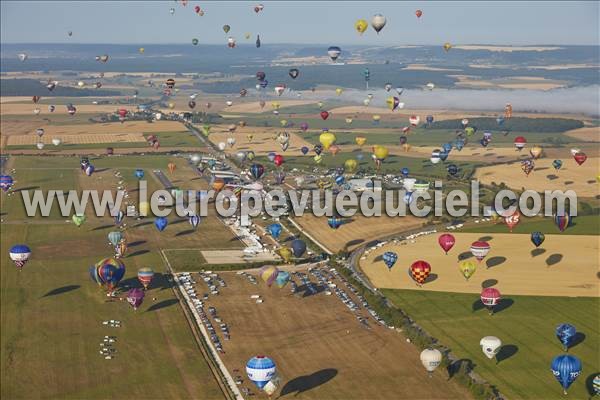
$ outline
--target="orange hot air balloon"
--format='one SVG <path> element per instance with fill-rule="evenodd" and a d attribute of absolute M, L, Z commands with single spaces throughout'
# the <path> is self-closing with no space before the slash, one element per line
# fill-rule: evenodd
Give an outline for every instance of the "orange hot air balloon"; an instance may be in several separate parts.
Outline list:
<path fill-rule="evenodd" d="M 216 178 L 213 182 L 212 187 L 215 191 L 219 192 L 220 191 L 224 188 L 225 184 L 225 181 L 221 178 Z"/>
<path fill-rule="evenodd" d="M 422 10 L 418 9 L 415 12 L 415 16 L 416 14 L 417 18 L 420 18 L 421 17 L 423 13 Z"/>
<path fill-rule="evenodd" d="M 168 169 L 171 175 L 172 173 L 173 175 L 173 173 L 176 168 L 176 164 L 172 162 L 169 162 L 168 165 Z"/>
<path fill-rule="evenodd" d="M 512 105 L 509 103 L 507 103 L 505 107 L 504 114 L 505 119 L 508 119 L 512 117 Z"/>
<path fill-rule="evenodd" d="M 329 147 L 329 152 L 334 156 L 340 152 L 340 147 L 334 144 Z"/>

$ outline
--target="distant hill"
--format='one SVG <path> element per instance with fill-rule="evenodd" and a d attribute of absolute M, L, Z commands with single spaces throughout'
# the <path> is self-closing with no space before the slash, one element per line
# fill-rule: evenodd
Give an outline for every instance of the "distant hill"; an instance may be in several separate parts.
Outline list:
<path fill-rule="evenodd" d="M 111 90 L 93 89 L 79 89 L 71 87 L 66 87 L 56 86 L 53 91 L 49 91 L 40 81 L 33 79 L 0 79 L 0 96 L 31 96 L 38 95 L 46 97 L 74 97 L 93 96 L 97 97 L 104 96 L 116 96 L 120 95 L 120 92 Z"/>

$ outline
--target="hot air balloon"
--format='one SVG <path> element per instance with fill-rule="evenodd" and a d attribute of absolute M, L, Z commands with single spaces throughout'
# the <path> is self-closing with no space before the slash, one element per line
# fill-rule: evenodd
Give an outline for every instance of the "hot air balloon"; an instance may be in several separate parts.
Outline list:
<path fill-rule="evenodd" d="M 127 292 L 126 299 L 129 304 L 136 310 L 142 304 L 145 294 L 145 293 L 142 289 L 136 288 L 132 288 Z"/>
<path fill-rule="evenodd" d="M 504 220 L 505 224 L 509 227 L 509 231 L 512 232 L 513 228 L 519 224 L 521 215 L 518 210 L 515 210 L 512 214 L 504 216 Z"/>
<path fill-rule="evenodd" d="M 555 332 L 556 336 L 563 346 L 566 352 L 572 344 L 576 336 L 577 332 L 575 327 L 570 324 L 565 323 L 558 325 Z"/>
<path fill-rule="evenodd" d="M 530 153 L 533 158 L 534 159 L 538 159 L 542 154 L 543 150 L 542 148 L 538 146 L 535 146 L 530 149 Z"/>
<path fill-rule="evenodd" d="M 143 178 L 145 174 L 143 169 L 136 169 L 134 172 L 134 174 L 137 179 L 141 179 Z"/>
<path fill-rule="evenodd" d="M 480 298 L 483 305 L 487 307 L 491 316 L 493 313 L 493 307 L 499 303 L 501 298 L 500 291 L 492 287 L 484 288 L 480 294 Z"/>
<path fill-rule="evenodd" d="M 72 220 L 77 227 L 79 227 L 84 223 L 86 219 L 85 215 L 80 215 L 76 214 L 72 216 Z"/>
<path fill-rule="evenodd" d="M 275 86 L 274 90 L 277 95 L 280 96 L 285 91 L 286 87 L 284 84 L 280 84 L 280 85 Z"/>
<path fill-rule="evenodd" d="M 577 152 L 574 156 L 573 155 L 574 159 L 578 165 L 582 165 L 587 159 L 587 155 L 585 153 L 581 152 Z"/>
<path fill-rule="evenodd" d="M 278 288 L 282 288 L 285 287 L 290 280 L 291 278 L 290 273 L 286 271 L 279 271 L 276 278 L 275 279 L 275 284 Z"/>
<path fill-rule="evenodd" d="M 471 244 L 470 250 L 473 256 L 480 262 L 486 257 L 489 252 L 491 247 L 490 247 L 489 243 L 488 243 L 484 241 L 476 241 Z"/>
<path fill-rule="evenodd" d="M 288 71 L 289 76 L 293 79 L 296 79 L 299 75 L 299 70 L 297 68 L 293 68 Z"/>
<path fill-rule="evenodd" d="M 196 215 L 191 215 L 188 217 L 188 221 L 194 230 L 195 229 L 196 229 L 200 223 L 201 221 L 201 217 Z"/>
<path fill-rule="evenodd" d="M 441 352 L 437 349 L 431 348 L 427 348 L 421 352 L 420 356 L 420 360 L 430 376 L 431 376 L 435 370 L 441 363 L 443 357 Z"/>
<path fill-rule="evenodd" d="M 396 262 L 398 258 L 398 257 L 397 253 L 389 251 L 388 251 L 383 254 L 382 258 L 384 262 L 390 271 Z"/>
<path fill-rule="evenodd" d="M 252 358 L 247 362 L 246 367 L 246 372 L 249 379 L 251 381 L 260 389 L 263 389 L 264 387 L 270 380 L 276 376 L 276 366 L 274 362 L 270 358 L 260 355 L 259 355 Z"/>
<path fill-rule="evenodd" d="M 375 15 L 374 15 L 371 21 L 371 24 L 374 30 L 379 34 L 379 32 L 383 29 L 386 24 L 386 18 L 381 14 L 377 14 Z"/>
<path fill-rule="evenodd" d="M 170 12 L 171 15 L 174 15 L 175 11 L 175 8 L 170 8 L 169 12 Z"/>
<path fill-rule="evenodd" d="M 360 146 L 362 146 L 367 142 L 367 138 L 362 136 L 357 136 L 355 139 L 356 144 Z"/>
<path fill-rule="evenodd" d="M 304 145 L 301 149 L 302 154 L 305 155 L 309 152 L 309 148 L 305 146 Z"/>
<path fill-rule="evenodd" d="M 109 242 L 113 247 L 118 245 L 117 244 L 123 239 L 123 234 L 119 231 L 113 231 L 108 233 L 108 238 Z"/>
<path fill-rule="evenodd" d="M 273 223 L 275 224 L 271 224 L 266 227 L 266 231 L 275 239 L 278 239 L 280 235 L 282 230 L 282 226 L 278 223 Z"/>
<path fill-rule="evenodd" d="M 444 251 L 447 256 L 448 253 L 454 245 L 456 241 L 454 236 L 450 234 L 443 234 L 438 237 L 438 242 L 440 246 Z"/>
<path fill-rule="evenodd" d="M 113 293 L 119 283 L 125 274 L 125 266 L 123 262 L 115 258 L 104 258 L 89 269 L 90 277 L 101 286 L 105 286 L 107 289 L 110 296 Z"/>
<path fill-rule="evenodd" d="M 167 166 L 170 173 L 170 174 L 174 174 L 173 173 L 176 168 L 176 164 L 172 162 L 169 162 Z"/>
<path fill-rule="evenodd" d="M 526 145 L 527 141 L 523 136 L 519 136 L 514 139 L 514 144 L 517 151 L 521 151 L 524 147 Z"/>
<path fill-rule="evenodd" d="M 170 78 L 166 80 L 165 83 L 168 89 L 173 89 L 176 83 L 174 79 Z"/>
<path fill-rule="evenodd" d="M 256 180 L 260 179 L 263 175 L 265 171 L 265 169 L 263 165 L 259 164 L 252 164 L 252 165 L 249 169 L 250 172 L 253 178 Z"/>
<path fill-rule="evenodd" d="M 441 153 L 439 149 L 434 149 L 436 150 L 433 150 L 430 157 L 430 161 L 432 164 L 436 164 L 440 162 L 441 160 L 440 153 Z"/>
<path fill-rule="evenodd" d="M 444 49 L 447 53 L 452 47 L 452 45 L 448 42 L 446 42 L 443 46 Z"/>
<path fill-rule="evenodd" d="M 459 170 L 459 169 L 455 164 L 451 164 L 447 166 L 447 171 L 450 176 L 454 176 L 458 174 Z"/>
<path fill-rule="evenodd" d="M 167 227 L 168 223 L 168 219 L 165 217 L 156 217 L 154 224 L 158 231 L 161 232 Z"/>
<path fill-rule="evenodd" d="M 416 18 L 420 18 L 422 16 L 423 12 L 419 9 L 418 8 L 415 12 L 415 15 L 418 17 Z"/>
<path fill-rule="evenodd" d="M 467 260 L 465 260 L 459 263 L 459 269 L 461 273 L 465 278 L 468 281 L 471 276 L 475 273 L 477 266 L 474 262 Z"/>
<path fill-rule="evenodd" d="M 368 26 L 368 22 L 364 19 L 360 19 L 355 22 L 354 26 L 357 32 L 361 35 L 367 30 Z"/>
<path fill-rule="evenodd" d="M 534 160 L 530 159 L 529 160 L 525 160 L 521 161 L 521 168 L 526 175 L 527 176 L 534 170 L 535 166 Z"/>
<path fill-rule="evenodd" d="M 322 111 L 321 110 L 320 115 L 323 120 L 325 120 L 329 117 L 329 113 L 326 111 Z"/>
<path fill-rule="evenodd" d="M 545 239 L 545 235 L 541 232 L 536 231 L 531 233 L 531 241 L 535 246 L 536 248 L 540 246 L 544 241 Z"/>
<path fill-rule="evenodd" d="M 262 280 L 266 283 L 268 287 L 271 287 L 273 283 L 274 283 L 279 271 L 277 267 L 273 266 L 265 266 L 260 269 L 259 274 Z"/>
<path fill-rule="evenodd" d="M 557 159 L 555 160 L 553 160 L 552 165 L 556 171 L 559 171 L 562 166 L 563 162 L 561 160 Z"/>
<path fill-rule="evenodd" d="M 582 372 L 582 368 L 581 361 L 577 357 L 570 355 L 559 355 L 552 360 L 551 369 L 553 374 L 563 388 L 563 392 L 566 396 L 569 387 Z"/>
<path fill-rule="evenodd" d="M 123 222 L 125 215 L 125 213 L 121 210 L 119 210 L 114 217 L 116 226 L 117 225 L 119 225 Z"/>
<path fill-rule="evenodd" d="M 555 225 L 559 228 L 560 232 L 563 232 L 566 228 L 570 226 L 572 218 L 571 217 L 569 213 L 565 213 L 565 214 L 561 216 L 557 214 L 554 215 L 554 219 Z"/>
<path fill-rule="evenodd" d="M 291 242 L 291 247 L 293 254 L 294 258 L 299 258 L 303 255 L 306 250 L 306 244 L 303 240 L 299 239 L 296 239 Z"/>
<path fill-rule="evenodd" d="M 278 154 L 277 156 L 276 154 L 273 160 L 274 164 L 278 167 L 282 165 L 284 162 L 284 160 L 283 156 L 282 156 Z"/>
<path fill-rule="evenodd" d="M 319 140 L 321 144 L 325 150 L 328 150 L 332 144 L 336 142 L 336 137 L 333 133 L 325 132 L 319 136 Z"/>
<path fill-rule="evenodd" d="M 18 54 L 18 59 L 22 62 L 24 62 L 28 57 L 29 56 L 25 53 L 22 53 Z"/>
<path fill-rule="evenodd" d="M 14 182 L 13 178 L 9 175 L 0 175 L 0 188 L 3 192 L 7 192 L 12 187 Z"/>
<path fill-rule="evenodd" d="M 416 126 L 418 125 L 420 121 L 420 117 L 418 116 L 413 115 L 409 117 L 409 121 L 412 126 Z"/>
<path fill-rule="evenodd" d="M 430 264 L 422 260 L 418 260 L 411 265 L 409 271 L 412 278 L 419 286 L 423 285 L 430 274 L 431 270 Z"/>
<path fill-rule="evenodd" d="M 397 109 L 399 104 L 399 98 L 394 96 L 392 96 L 387 98 L 386 103 L 389 109 L 393 111 Z"/>
<path fill-rule="evenodd" d="M 508 102 L 505 106 L 504 116 L 506 119 L 510 119 L 512 116 L 512 105 L 509 103 Z"/>
<path fill-rule="evenodd" d="M 356 160 L 352 159 L 347 159 L 344 163 L 344 168 L 347 173 L 353 173 L 356 169 L 358 165 L 358 163 Z"/>
<path fill-rule="evenodd" d="M 480 345 L 485 356 L 489 359 L 493 359 L 498 353 L 502 347 L 502 343 L 500 339 L 494 336 L 485 336 L 480 341 Z"/>
<path fill-rule="evenodd" d="M 334 216 L 329 218 L 328 219 L 328 223 L 329 227 L 333 229 L 337 229 L 341 226 L 343 222 L 341 219 Z"/>
<path fill-rule="evenodd" d="M 231 27 L 228 25 L 224 25 L 222 28 L 223 30 L 226 34 L 230 31 Z"/>
<path fill-rule="evenodd" d="M 327 51 L 328 54 L 332 61 L 335 62 L 338 58 L 340 55 L 342 51 L 339 46 L 330 46 Z"/>
<path fill-rule="evenodd" d="M 431 82 L 430 82 L 426 84 L 426 88 L 429 90 L 433 90 L 435 88 L 435 84 Z"/>
<path fill-rule="evenodd" d="M 18 244 L 13 246 L 9 249 L 9 256 L 17 268 L 21 271 L 31 256 L 32 252 L 30 248 L 26 245 L 22 244 Z"/>

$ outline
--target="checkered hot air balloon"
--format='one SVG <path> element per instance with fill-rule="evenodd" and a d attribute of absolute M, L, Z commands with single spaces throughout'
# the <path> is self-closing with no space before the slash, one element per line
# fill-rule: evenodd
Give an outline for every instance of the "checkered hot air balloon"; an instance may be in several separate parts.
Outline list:
<path fill-rule="evenodd" d="M 431 270 L 430 264 L 422 260 L 418 260 L 411 265 L 410 269 L 410 273 L 412 278 L 419 286 L 423 285 L 430 274 Z"/>
<path fill-rule="evenodd" d="M 26 245 L 22 244 L 18 244 L 11 247 L 9 251 L 9 256 L 19 270 L 20 271 L 30 258 L 31 254 L 31 249 Z"/>
<path fill-rule="evenodd" d="M 384 262 L 390 271 L 396 262 L 398 258 L 398 257 L 397 253 L 389 251 L 384 253 L 382 257 Z"/>

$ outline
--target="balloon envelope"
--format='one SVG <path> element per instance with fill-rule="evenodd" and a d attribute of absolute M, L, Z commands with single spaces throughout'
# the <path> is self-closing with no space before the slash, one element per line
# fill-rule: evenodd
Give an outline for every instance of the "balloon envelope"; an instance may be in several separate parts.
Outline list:
<path fill-rule="evenodd" d="M 581 361 L 577 357 L 570 355 L 559 355 L 552 360 L 551 369 L 553 374 L 563 388 L 564 392 L 565 392 L 581 373 L 582 369 Z"/>
<path fill-rule="evenodd" d="M 250 359 L 246 365 L 246 372 L 249 379 L 260 389 L 261 389 L 275 376 L 276 372 L 276 366 L 274 362 L 270 358 L 260 355 Z"/>
<path fill-rule="evenodd" d="M 492 359 L 497 355 L 500 350 L 502 343 L 500 339 L 494 336 L 485 336 L 480 341 L 480 345 L 484 354 L 485 354 L 487 358 Z"/>

